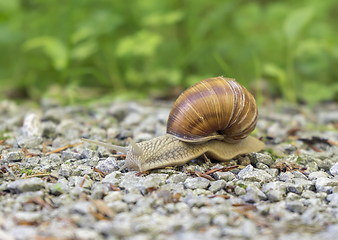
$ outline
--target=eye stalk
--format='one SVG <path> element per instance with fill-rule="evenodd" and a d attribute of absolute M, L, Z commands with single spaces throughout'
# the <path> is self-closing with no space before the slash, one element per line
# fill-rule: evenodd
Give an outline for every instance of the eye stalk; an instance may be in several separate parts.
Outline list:
<path fill-rule="evenodd" d="M 132 150 L 133 154 L 137 155 L 139 156 L 143 154 L 143 151 L 141 147 L 139 147 L 129 136 L 128 140 L 130 143 L 132 147 Z"/>
<path fill-rule="evenodd" d="M 128 150 L 128 148 L 110 144 L 97 141 L 81 138 L 81 141 L 87 142 L 97 145 L 105 147 L 118 151 L 122 152 L 126 154 Z"/>

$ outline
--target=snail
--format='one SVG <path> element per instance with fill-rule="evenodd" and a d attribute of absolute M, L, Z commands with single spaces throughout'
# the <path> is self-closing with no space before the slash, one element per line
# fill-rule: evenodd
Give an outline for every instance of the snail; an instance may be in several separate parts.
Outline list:
<path fill-rule="evenodd" d="M 113 149 L 121 152 L 126 153 L 125 165 L 121 168 L 128 168 L 129 171 L 134 170 L 142 172 L 150 169 L 184 165 L 185 163 L 202 155 L 206 154 L 212 158 L 221 161 L 226 161 L 231 159 L 238 155 L 261 151 L 265 148 L 265 144 L 261 141 L 249 135 L 255 128 L 257 121 L 258 112 L 255 100 L 251 94 L 240 84 L 233 79 L 221 77 L 216 77 L 203 80 L 190 87 L 181 94 L 176 101 L 169 115 L 167 126 L 167 134 L 147 141 L 141 142 L 136 144 L 133 140 L 129 139 L 130 147 L 122 147 L 86 139 L 81 140 Z"/>

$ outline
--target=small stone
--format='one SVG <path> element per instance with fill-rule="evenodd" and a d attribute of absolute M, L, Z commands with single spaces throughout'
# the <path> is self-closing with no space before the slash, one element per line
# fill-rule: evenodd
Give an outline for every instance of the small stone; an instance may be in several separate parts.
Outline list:
<path fill-rule="evenodd" d="M 23 126 L 21 130 L 22 132 L 22 136 L 27 137 L 41 137 L 42 133 L 42 129 L 41 122 L 40 118 L 35 114 L 34 113 L 30 113 L 26 115 L 23 122 Z"/>
<path fill-rule="evenodd" d="M 25 156 L 24 152 L 20 152 L 22 151 L 18 152 L 9 152 L 7 155 L 6 160 L 11 161 L 19 161 L 25 158 Z"/>
<path fill-rule="evenodd" d="M 290 192 L 298 194 L 301 194 L 303 190 L 304 189 L 302 185 L 299 184 L 289 183 L 287 185 L 287 191 Z"/>
<path fill-rule="evenodd" d="M 336 163 L 330 168 L 330 172 L 333 176 L 337 176 L 338 174 L 338 162 Z"/>
<path fill-rule="evenodd" d="M 123 198 L 123 193 L 120 191 L 113 191 L 115 192 L 111 192 L 106 195 L 103 199 L 106 203 L 110 203 L 115 201 L 122 200 Z"/>
<path fill-rule="evenodd" d="M 268 166 L 271 166 L 273 163 L 272 157 L 270 155 L 261 153 L 250 153 L 249 156 L 250 160 L 252 164 L 256 164 L 257 165 L 259 163 L 264 164 Z"/>
<path fill-rule="evenodd" d="M 210 185 L 210 181 L 204 178 L 200 177 L 195 177 L 197 178 L 187 178 L 184 183 L 185 188 L 194 189 L 200 188 L 205 189 Z"/>
<path fill-rule="evenodd" d="M 25 212 L 19 211 L 14 213 L 13 217 L 16 221 L 21 222 L 33 223 L 41 220 L 42 216 L 42 213 L 40 212 Z"/>
<path fill-rule="evenodd" d="M 95 231 L 90 229 L 76 228 L 74 234 L 75 232 L 75 237 L 76 239 L 87 240 L 103 240 L 104 238 Z"/>
<path fill-rule="evenodd" d="M 301 196 L 303 198 L 308 199 L 315 198 L 316 193 L 312 191 L 308 190 L 304 190 Z"/>
<path fill-rule="evenodd" d="M 118 213 L 126 212 L 130 209 L 128 209 L 128 204 L 120 200 L 115 200 L 117 201 L 110 202 L 106 204 L 115 212 Z"/>
<path fill-rule="evenodd" d="M 241 197 L 245 202 L 250 203 L 255 203 L 259 202 L 259 199 L 258 194 L 254 188 L 248 187 L 246 189 L 246 194 L 241 196 Z M 236 192 L 236 189 L 235 190 Z"/>
<path fill-rule="evenodd" d="M 239 186 L 236 186 L 234 190 L 236 195 L 239 196 L 246 194 L 246 190 L 243 188 Z"/>
<path fill-rule="evenodd" d="M 71 209 L 72 214 L 73 213 L 77 213 L 82 215 L 89 214 L 94 211 L 95 211 L 95 207 L 93 206 L 91 202 L 87 201 L 79 201 L 81 202 L 76 202 Z"/>
<path fill-rule="evenodd" d="M 135 203 L 142 197 L 144 197 L 140 194 L 128 193 L 129 194 L 125 194 L 123 197 L 123 201 L 127 203 Z"/>
<path fill-rule="evenodd" d="M 294 212 L 298 213 L 302 213 L 305 209 L 305 208 L 302 202 L 298 201 L 290 201 L 292 202 L 287 202 L 286 204 L 286 208 L 291 211 Z"/>
<path fill-rule="evenodd" d="M 224 188 L 226 184 L 227 183 L 223 180 L 220 180 L 212 182 L 210 184 L 209 190 L 215 193 L 216 192 Z"/>
<path fill-rule="evenodd" d="M 277 180 L 282 181 L 284 182 L 289 181 L 294 178 L 294 174 L 293 176 L 292 172 L 288 171 L 286 172 L 281 172 L 279 176 L 278 175 Z"/>
<path fill-rule="evenodd" d="M 223 227 L 227 226 L 228 221 L 228 217 L 224 214 L 221 214 L 217 215 L 213 218 L 212 223 L 222 228 Z"/>
<path fill-rule="evenodd" d="M 44 185 L 44 181 L 42 179 L 35 177 L 31 178 L 25 179 L 20 179 L 10 183 L 8 183 L 7 188 L 8 190 L 18 192 L 23 192 L 36 191 L 40 190 L 43 186 Z"/>
<path fill-rule="evenodd" d="M 301 197 L 297 194 L 292 192 L 289 192 L 286 197 L 287 202 L 288 201 L 293 201 L 301 199 L 299 198 Z"/>
<path fill-rule="evenodd" d="M 87 148 L 84 148 L 81 154 L 81 158 L 85 158 L 89 159 L 91 158 L 98 157 L 98 152 Z"/>
<path fill-rule="evenodd" d="M 259 169 L 254 169 L 252 165 L 248 165 L 238 173 L 237 177 L 242 180 L 252 182 L 258 182 L 263 183 L 269 181 L 273 177 L 264 171 Z"/>
<path fill-rule="evenodd" d="M 109 190 L 107 186 L 100 183 L 96 184 L 92 187 L 91 197 L 94 199 L 103 199 L 103 197 L 107 194 Z"/>
<path fill-rule="evenodd" d="M 59 175 L 67 178 L 70 176 L 71 176 L 72 172 L 72 169 L 70 165 L 66 164 L 61 164 L 59 172 Z"/>
<path fill-rule="evenodd" d="M 50 121 L 44 121 L 46 122 L 42 122 L 42 136 L 48 138 L 54 138 L 56 134 L 55 130 L 56 128 L 56 124 L 54 122 Z"/>
<path fill-rule="evenodd" d="M 325 172 L 320 171 L 316 171 L 311 173 L 310 174 L 308 177 L 308 179 L 312 181 L 313 180 L 315 180 L 322 177 L 325 178 L 330 177 L 328 176 L 330 175 Z"/>
<path fill-rule="evenodd" d="M 224 180 L 228 182 L 234 179 L 235 178 L 235 174 L 234 174 L 231 172 L 215 172 L 214 174 L 213 172 L 213 177 L 217 180 Z"/>
<path fill-rule="evenodd" d="M 328 188 L 325 187 L 329 187 L 332 188 L 334 186 L 338 186 L 338 182 L 334 180 L 328 178 L 322 177 L 321 177 L 317 179 L 315 185 L 316 183 L 316 188 L 317 192 L 321 192 L 322 191 L 327 192 L 327 191 Z"/>
<path fill-rule="evenodd" d="M 278 202 L 282 200 L 285 195 L 285 193 L 281 191 L 277 190 L 272 190 L 268 192 L 267 191 L 266 195 L 269 201 L 272 202 Z"/>
<path fill-rule="evenodd" d="M 122 173 L 118 171 L 116 171 L 111 173 L 106 176 L 105 177 L 102 181 L 102 183 L 113 184 L 111 185 L 116 186 L 120 183 L 121 179 Z"/>
<path fill-rule="evenodd" d="M 38 136 L 32 137 L 21 137 L 21 136 L 17 138 L 17 144 L 22 148 L 28 148 L 26 149 L 33 148 L 37 148 L 43 142 L 43 138 L 41 137 L 36 137 Z"/>
<path fill-rule="evenodd" d="M 241 227 L 243 237 L 246 239 L 252 239 L 257 237 L 255 236 L 259 233 L 258 232 L 256 225 L 253 221 L 249 220 L 244 220 Z"/>
<path fill-rule="evenodd" d="M 69 160 L 70 159 L 77 159 L 77 160 L 81 159 L 81 154 L 71 151 L 73 150 L 68 149 L 62 152 L 62 157 L 63 161 Z"/>
<path fill-rule="evenodd" d="M 177 174 L 171 175 L 166 181 L 166 183 L 172 183 L 176 184 L 178 183 L 182 183 L 187 179 L 187 175 L 183 173 L 179 173 Z"/>

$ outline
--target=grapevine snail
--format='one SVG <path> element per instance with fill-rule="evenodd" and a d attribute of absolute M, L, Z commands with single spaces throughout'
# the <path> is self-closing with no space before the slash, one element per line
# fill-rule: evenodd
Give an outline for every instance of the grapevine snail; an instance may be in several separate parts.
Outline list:
<path fill-rule="evenodd" d="M 167 134 L 144 142 L 136 143 L 129 139 L 130 143 L 130 147 L 122 147 L 86 139 L 81 140 L 103 146 L 126 153 L 126 157 L 125 164 L 122 169 L 126 167 L 130 170 L 136 170 L 142 172 L 150 169 L 167 167 L 168 166 L 182 165 L 189 161 L 198 157 L 205 153 L 212 158 L 221 161 L 226 161 L 231 159 L 238 155 L 260 151 L 265 148 L 265 144 L 261 141 L 249 135 L 255 128 L 257 121 L 258 112 L 255 100 L 251 94 L 240 84 L 233 79 L 221 77 L 216 77 L 203 80 L 190 87 L 179 96 L 174 105 L 169 115 L 167 126 Z"/>

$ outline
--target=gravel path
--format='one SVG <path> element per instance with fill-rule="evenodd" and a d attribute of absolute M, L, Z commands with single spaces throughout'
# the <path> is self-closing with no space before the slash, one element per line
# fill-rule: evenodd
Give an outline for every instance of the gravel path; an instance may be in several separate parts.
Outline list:
<path fill-rule="evenodd" d="M 311 109 L 299 106 L 285 108 L 278 105 L 261 108 L 258 124 L 254 134 L 266 141 L 267 149 L 261 152 L 237 157 L 229 162 L 211 162 L 203 157 L 180 167 L 153 170 L 149 173 L 118 171 L 124 163 L 123 156 L 106 148 L 80 143 L 79 139 L 83 137 L 125 145 L 127 137 L 133 137 L 136 142 L 147 140 L 165 134 L 167 117 L 172 103 L 118 103 L 111 105 L 97 104 L 89 107 L 75 106 L 62 107 L 50 100 L 44 100 L 39 107 L 19 106 L 9 101 L 0 102 L 1 163 L 0 180 L 0 239 L 43 239 L 48 240 L 61 239 L 108 240 L 123 239 L 137 240 L 156 239 L 294 239 L 335 239 L 338 234 L 338 143 L 338 104 L 322 105 Z"/>

